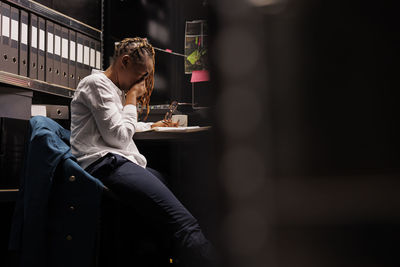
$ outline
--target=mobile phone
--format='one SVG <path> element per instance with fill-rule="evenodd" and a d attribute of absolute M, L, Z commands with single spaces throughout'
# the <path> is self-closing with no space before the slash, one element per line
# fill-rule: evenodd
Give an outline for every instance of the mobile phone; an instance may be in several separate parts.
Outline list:
<path fill-rule="evenodd" d="M 176 101 L 172 101 L 169 107 L 169 109 L 166 113 L 164 117 L 164 121 L 170 121 L 172 118 L 173 113 L 176 109 L 178 105 L 178 102 Z"/>

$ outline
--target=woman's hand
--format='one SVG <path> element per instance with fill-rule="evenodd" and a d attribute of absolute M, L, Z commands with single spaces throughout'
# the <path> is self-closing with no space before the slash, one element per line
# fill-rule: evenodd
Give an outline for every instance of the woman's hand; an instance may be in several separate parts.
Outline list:
<path fill-rule="evenodd" d="M 163 120 L 156 122 L 151 125 L 151 128 L 158 127 L 178 127 L 178 122 L 173 122 L 170 120 L 168 121 Z"/>
<path fill-rule="evenodd" d="M 136 106 L 137 102 L 137 98 L 145 94 L 146 90 L 145 82 L 144 80 L 140 82 L 133 85 L 129 90 L 126 95 L 126 101 L 125 105 L 130 104 L 132 104 Z"/>

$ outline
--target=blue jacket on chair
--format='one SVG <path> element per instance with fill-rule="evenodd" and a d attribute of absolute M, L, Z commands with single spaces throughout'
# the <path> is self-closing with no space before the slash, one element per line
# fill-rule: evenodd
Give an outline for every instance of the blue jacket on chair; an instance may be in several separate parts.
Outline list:
<path fill-rule="evenodd" d="M 76 159 L 71 155 L 69 142 L 70 132 L 51 119 L 41 116 L 35 116 L 30 121 L 30 137 L 27 148 L 24 166 L 22 173 L 20 189 L 15 209 L 10 237 L 9 249 L 18 251 L 20 256 L 20 266 L 27 267 L 37 266 L 44 267 L 62 267 L 66 266 L 81 267 L 93 266 L 95 261 L 97 228 L 100 214 L 100 205 L 101 197 L 104 186 L 100 181 L 89 174 L 77 164 Z"/>

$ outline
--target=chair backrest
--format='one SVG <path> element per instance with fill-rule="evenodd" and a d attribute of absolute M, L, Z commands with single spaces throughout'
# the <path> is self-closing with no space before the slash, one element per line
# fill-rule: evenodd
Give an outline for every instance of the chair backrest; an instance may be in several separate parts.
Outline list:
<path fill-rule="evenodd" d="M 30 119 L 30 135 L 21 183 L 20 191 L 16 205 L 12 233 L 10 237 L 10 248 L 20 250 L 21 260 L 21 266 L 50 266 L 54 267 L 69 266 L 77 267 L 91 266 L 95 257 L 95 245 L 98 223 L 100 216 L 100 205 L 102 193 L 105 188 L 103 184 L 80 167 L 71 153 L 69 141 L 70 134 L 69 130 L 65 129 L 52 119 L 41 116 L 36 116 Z"/>
<path fill-rule="evenodd" d="M 92 266 L 96 251 L 96 239 L 100 215 L 101 199 L 104 186 L 101 181 L 93 177 L 83 169 L 72 159 L 68 158 L 59 164 L 54 180 L 49 204 L 49 230 L 47 234 L 49 242 L 49 252 L 48 254 L 49 266 L 59 266 L 63 262 L 69 262 L 68 266 Z"/>

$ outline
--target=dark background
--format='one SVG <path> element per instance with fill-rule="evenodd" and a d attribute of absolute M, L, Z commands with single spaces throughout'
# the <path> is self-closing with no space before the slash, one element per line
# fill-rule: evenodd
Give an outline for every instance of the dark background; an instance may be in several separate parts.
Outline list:
<path fill-rule="evenodd" d="M 101 10 L 102 0 L 82 0 L 84 1 L 76 0 L 65 1 L 55 0 L 39 0 L 34 2 L 36 2 L 41 4 L 47 7 L 55 10 L 66 15 L 84 23 L 97 29 L 101 29 Z"/>
<path fill-rule="evenodd" d="M 225 221 L 221 223 L 221 229 L 229 228 L 224 236 L 226 266 L 398 266 L 400 262 L 396 250 L 399 239 L 400 227 L 399 204 L 400 175 L 399 82 L 399 37 L 396 24 L 398 5 L 396 1 L 347 1 L 301 0 L 295 1 L 263 1 L 273 3 L 258 7 L 249 4 L 262 1 L 217 1 L 216 8 L 219 25 L 216 36 L 218 40 L 229 29 L 245 29 L 259 45 L 257 65 L 248 72 L 227 78 L 226 70 L 215 64 L 216 83 L 214 89 L 221 93 L 222 101 L 234 101 L 240 108 L 230 107 L 244 120 L 237 123 L 241 126 L 254 116 L 254 105 L 233 96 L 235 83 L 244 96 L 254 93 L 262 114 L 253 130 L 241 134 L 225 130 L 229 116 L 224 116 L 217 123 L 219 137 L 216 142 L 222 149 L 217 156 L 219 165 L 235 146 L 257 152 L 265 165 L 266 175 L 260 186 L 247 195 L 238 189 L 233 195 L 230 183 L 237 183 L 245 187 L 247 182 L 252 182 L 251 175 L 244 176 L 240 182 L 229 180 L 220 188 L 226 198 Z M 214 46 L 214 61 L 230 61 L 229 57 L 246 58 L 254 47 L 243 41 L 243 49 L 222 56 L 218 45 Z M 243 158 L 229 165 L 236 170 L 251 170 L 252 163 Z M 219 175 L 224 182 L 229 171 Z M 230 7 L 229 13 L 221 6 Z"/>

